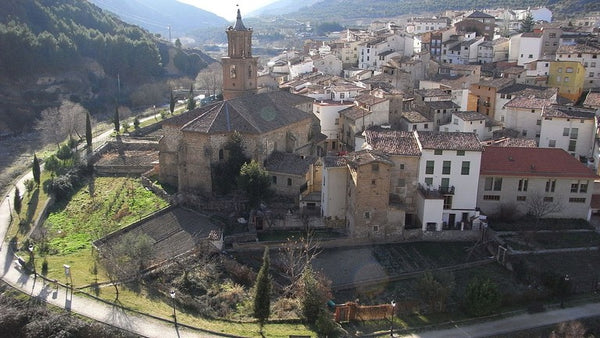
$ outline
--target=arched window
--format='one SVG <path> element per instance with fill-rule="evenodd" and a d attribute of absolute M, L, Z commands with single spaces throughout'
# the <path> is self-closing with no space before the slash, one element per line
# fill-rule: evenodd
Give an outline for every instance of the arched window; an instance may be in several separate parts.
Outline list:
<path fill-rule="evenodd" d="M 223 149 L 220 149 L 219 152 L 219 160 L 223 160 L 224 158 L 224 153 Z"/>
<path fill-rule="evenodd" d="M 252 67 L 250 64 L 248 67 L 248 77 L 251 78 L 252 78 Z"/>
<path fill-rule="evenodd" d="M 230 78 L 236 78 L 236 65 L 231 65 L 230 68 Z"/>

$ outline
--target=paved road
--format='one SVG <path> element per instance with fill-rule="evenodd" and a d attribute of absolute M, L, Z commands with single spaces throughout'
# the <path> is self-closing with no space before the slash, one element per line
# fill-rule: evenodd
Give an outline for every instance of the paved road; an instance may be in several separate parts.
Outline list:
<path fill-rule="evenodd" d="M 600 303 L 592 303 L 575 307 L 564 309 L 560 309 L 532 314 L 523 314 L 499 320 L 464 326 L 458 325 L 454 328 L 450 329 L 424 332 L 416 334 L 400 336 L 399 337 L 441 338 L 444 337 L 483 337 L 502 334 L 508 334 L 512 332 L 550 325 L 561 322 L 595 316 L 600 316 Z"/>

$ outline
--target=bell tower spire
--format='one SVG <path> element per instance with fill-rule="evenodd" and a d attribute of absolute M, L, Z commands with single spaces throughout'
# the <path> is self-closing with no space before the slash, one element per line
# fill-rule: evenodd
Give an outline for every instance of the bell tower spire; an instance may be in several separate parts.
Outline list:
<path fill-rule="evenodd" d="M 242 95 L 255 94 L 257 90 L 257 58 L 252 56 L 251 44 L 252 32 L 252 28 L 246 28 L 243 22 L 239 8 L 238 7 L 236 21 L 234 26 L 229 26 L 226 31 L 228 40 L 228 55 L 222 58 L 223 72 L 223 96 L 225 100 L 231 99 Z"/>

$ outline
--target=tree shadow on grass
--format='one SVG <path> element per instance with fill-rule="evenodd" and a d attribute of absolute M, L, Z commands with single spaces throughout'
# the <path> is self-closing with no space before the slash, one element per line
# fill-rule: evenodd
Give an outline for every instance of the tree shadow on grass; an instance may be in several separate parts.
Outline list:
<path fill-rule="evenodd" d="M 28 202 L 27 210 L 25 219 L 19 223 L 19 231 L 22 233 L 27 233 L 30 229 L 32 221 L 38 206 L 40 190 L 38 186 L 32 193 L 29 201 Z"/>
<path fill-rule="evenodd" d="M 95 196 L 95 176 L 94 178 L 93 176 L 88 179 L 88 186 L 89 196 L 93 199 Z"/>

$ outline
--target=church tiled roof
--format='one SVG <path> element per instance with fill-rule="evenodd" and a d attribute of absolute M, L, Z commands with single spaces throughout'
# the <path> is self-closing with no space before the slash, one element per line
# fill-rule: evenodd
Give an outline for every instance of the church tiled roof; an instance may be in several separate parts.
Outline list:
<path fill-rule="evenodd" d="M 259 134 L 274 130 L 301 121 L 312 118 L 309 114 L 295 107 L 301 103 L 312 102 L 312 98 L 302 96 L 280 91 L 243 96 L 199 108 L 204 113 L 191 120 L 182 127 L 182 131 L 187 132 L 210 133 L 225 133 L 236 131 L 242 133 Z"/>

